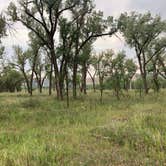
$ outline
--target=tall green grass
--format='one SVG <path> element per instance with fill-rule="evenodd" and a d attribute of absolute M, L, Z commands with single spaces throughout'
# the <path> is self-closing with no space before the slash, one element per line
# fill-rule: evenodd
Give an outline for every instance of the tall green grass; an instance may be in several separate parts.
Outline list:
<path fill-rule="evenodd" d="M 166 92 L 162 91 L 159 95 L 152 92 L 147 96 L 141 98 L 135 92 L 131 92 L 123 96 L 120 101 L 117 101 L 110 91 L 105 91 L 103 104 L 100 104 L 99 93 L 88 92 L 88 96 L 82 96 L 76 100 L 71 100 L 70 107 L 68 110 L 65 101 L 60 102 L 56 100 L 54 96 L 50 97 L 45 94 L 43 95 L 36 94 L 31 98 L 27 94 L 19 93 L 15 94 L 5 93 L 0 94 L 0 166 L 38 166 L 86 165 L 90 166 L 103 165 L 164 165 L 166 162 L 166 106 Z"/>

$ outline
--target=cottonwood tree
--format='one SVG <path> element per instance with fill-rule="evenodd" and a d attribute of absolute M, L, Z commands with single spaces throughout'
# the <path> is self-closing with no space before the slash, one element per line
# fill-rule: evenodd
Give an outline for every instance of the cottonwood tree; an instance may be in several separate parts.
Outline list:
<path fill-rule="evenodd" d="M 34 32 L 30 32 L 29 35 L 30 43 L 29 41 L 29 46 L 32 52 L 33 53 L 29 56 L 29 60 L 32 71 L 32 73 L 31 73 L 34 80 L 34 74 L 38 85 L 39 91 L 41 94 L 44 82 L 47 76 L 47 72 L 46 70 L 48 65 L 47 62 L 48 62 L 47 59 L 48 58 L 51 56 L 47 55 L 48 54 L 45 55 L 44 43 L 40 39 Z"/>
<path fill-rule="evenodd" d="M 14 51 L 14 54 L 13 61 L 9 63 L 11 64 L 22 72 L 23 75 L 25 80 L 28 92 L 32 97 L 33 89 L 34 75 L 36 75 L 37 82 L 41 91 L 43 84 L 45 78 L 45 76 L 43 80 L 41 77 L 43 68 L 43 64 L 41 64 L 41 56 L 39 53 L 39 49 L 41 48 L 41 44 L 38 42 L 37 38 L 33 38 L 33 34 L 30 33 L 29 35 L 30 39 L 29 47 L 27 50 L 23 51 L 23 49 L 19 46 L 15 46 L 13 47 Z"/>
<path fill-rule="evenodd" d="M 67 20 L 66 18 L 62 18 L 62 16 L 59 20 L 59 28 L 60 26 L 59 33 L 59 40 L 60 42 L 57 48 L 56 47 L 56 52 L 59 57 L 58 61 L 60 68 L 60 84 L 62 96 L 63 99 L 65 93 L 64 93 L 66 89 L 66 95 L 67 107 L 69 107 L 69 70 L 71 70 L 73 61 L 72 55 L 73 57 L 73 44 L 74 46 L 73 36 L 74 36 L 72 23 L 71 20 Z"/>
<path fill-rule="evenodd" d="M 90 65 L 88 69 L 88 73 L 91 79 L 93 87 L 93 91 L 96 92 L 96 83 L 95 79 L 96 81 L 97 71 L 97 59 L 95 55 L 93 55 L 90 59 Z"/>
<path fill-rule="evenodd" d="M 113 52 L 114 51 L 110 50 L 106 52 L 102 52 L 102 53 L 98 55 L 97 60 L 97 66 L 96 64 L 97 70 L 97 74 L 99 78 L 100 94 L 100 101 L 102 104 L 103 100 L 103 96 L 104 84 L 105 79 L 108 75 L 110 71 L 110 67 L 111 67 L 110 65 L 112 61 L 113 56 Z"/>
<path fill-rule="evenodd" d="M 165 74 L 165 72 L 163 72 L 163 68 L 161 66 L 161 61 L 163 65 L 165 63 L 164 60 L 164 56 L 166 52 L 166 39 L 164 36 L 163 38 L 156 40 L 153 42 L 151 44 L 148 48 L 146 52 L 147 56 L 151 58 L 148 58 L 151 60 L 149 64 L 148 65 L 149 73 L 152 73 L 153 77 L 153 82 L 155 87 L 155 91 L 159 92 L 160 87 L 160 83 L 159 78 L 161 72 L 163 77 Z M 162 62 L 161 60 L 162 58 Z"/>
<path fill-rule="evenodd" d="M 77 18 L 75 22 L 74 27 L 75 30 L 73 31 L 75 35 L 74 38 L 74 45 L 73 64 L 73 97 L 76 98 L 77 94 L 77 81 L 76 83 L 78 64 L 79 64 L 80 56 L 84 54 L 81 53 L 84 46 L 88 43 L 94 42 L 96 39 L 96 38 L 104 36 L 112 36 L 117 30 L 114 23 L 113 22 L 113 18 L 111 17 L 106 18 L 108 19 L 103 19 L 103 14 L 101 11 L 97 12 L 94 9 L 93 4 L 89 2 L 90 4 L 89 6 L 88 3 L 82 5 L 84 6 L 79 9 L 73 11 L 73 15 L 74 19 L 76 16 Z"/>
<path fill-rule="evenodd" d="M 89 67 L 91 62 L 90 61 L 92 49 L 92 45 L 91 43 L 87 43 L 83 48 L 82 53 L 82 55 L 80 55 L 80 59 L 81 73 L 81 92 L 84 92 L 82 93 L 87 94 L 87 87 L 86 82 L 87 78 L 88 70 Z"/>
<path fill-rule="evenodd" d="M 30 67 L 30 71 L 28 72 L 32 73 L 30 75 L 30 79 L 31 95 L 32 95 L 33 84 L 34 78 L 34 74 L 36 77 L 37 83 L 39 87 L 40 91 L 41 89 L 40 82 L 38 76 L 39 74 L 39 78 L 41 74 L 40 70 L 38 73 L 38 68 L 40 69 L 41 64 L 40 60 L 41 58 L 39 52 L 40 49 L 43 45 L 37 36 L 32 32 L 30 32 L 29 35 L 30 42 L 29 43 L 29 49 L 27 50 L 28 58 L 27 60 Z"/>
<path fill-rule="evenodd" d="M 67 99 L 68 97 L 68 73 L 69 67 L 72 63 L 73 47 L 74 42 L 73 41 L 73 31 L 72 22 L 68 20 L 65 18 L 61 18 L 59 21 L 60 33 L 59 37 L 60 39 L 60 43 L 57 49 L 57 53 L 59 57 L 60 74 L 60 78 L 61 82 L 60 85 L 61 89 L 61 93 L 64 94 L 64 90 L 65 78 L 66 80 Z"/>
<path fill-rule="evenodd" d="M 125 73 L 124 78 L 124 89 L 128 91 L 129 88 L 130 90 L 131 86 L 131 82 L 133 78 L 136 73 L 137 69 L 137 65 L 134 63 L 133 59 L 125 59 L 124 66 L 125 69 L 124 70 Z"/>
<path fill-rule="evenodd" d="M 143 14 L 138 14 L 134 12 L 130 13 L 132 14 L 126 14 L 128 13 L 121 14 L 120 19 L 119 17 L 119 22 L 118 26 L 121 31 L 122 32 L 125 39 L 125 40 L 130 47 L 135 49 L 136 55 L 138 60 L 140 71 L 142 78 L 144 86 L 145 93 L 147 94 L 148 92 L 147 73 L 147 66 L 148 64 L 154 56 L 152 54 L 150 58 L 146 55 L 146 51 L 149 45 L 155 40 L 160 37 L 160 36 L 165 30 L 166 25 L 164 21 L 161 20 L 160 16 L 151 17 L 153 16 L 149 13 Z"/>
<path fill-rule="evenodd" d="M 39 55 L 43 53 L 39 51 L 36 61 L 36 63 L 34 71 L 35 76 L 38 86 L 40 94 L 41 92 L 42 94 L 42 90 L 43 88 L 44 82 L 46 79 L 48 73 L 47 72 L 47 68 L 48 64 L 47 63 L 47 59 L 44 58 L 46 57 L 41 57 L 43 56 Z"/>
<path fill-rule="evenodd" d="M 30 75 L 30 73 L 27 69 L 28 64 L 29 66 L 28 60 L 31 54 L 32 54 L 31 50 L 29 50 L 23 51 L 21 47 L 19 46 L 13 46 L 14 54 L 14 56 L 12 62 L 8 62 L 12 65 L 17 69 L 21 71 L 23 75 L 27 88 L 29 94 L 32 95 L 32 89 L 33 77 L 33 73 L 32 75 L 33 71 Z"/>
<path fill-rule="evenodd" d="M 124 51 L 120 52 L 117 55 L 111 62 L 110 78 L 112 83 L 112 86 L 115 91 L 116 96 L 119 101 L 120 98 L 120 93 L 122 86 L 122 84 L 124 84 L 123 80 L 124 82 L 125 70 L 125 56 L 126 56 Z"/>

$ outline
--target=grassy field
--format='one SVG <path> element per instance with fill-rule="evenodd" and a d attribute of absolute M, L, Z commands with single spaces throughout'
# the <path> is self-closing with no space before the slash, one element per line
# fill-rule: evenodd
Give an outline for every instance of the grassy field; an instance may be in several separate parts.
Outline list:
<path fill-rule="evenodd" d="M 118 102 L 111 92 L 104 93 L 104 102 L 100 105 L 99 98 L 99 94 L 89 92 L 87 97 L 83 96 L 75 101 L 71 101 L 70 109 L 66 109 L 66 102 L 58 102 L 53 96 L 49 98 L 46 94 L 40 95 L 36 94 L 31 98 L 25 94 L 16 94 L 4 93 L 0 94 L 0 166 L 71 166 L 110 166 L 115 165 L 119 166 L 140 165 L 166 165 L 166 91 L 159 94 L 155 94 L 151 92 L 148 96 L 139 98 L 139 94 L 131 93 L 125 96 Z"/>

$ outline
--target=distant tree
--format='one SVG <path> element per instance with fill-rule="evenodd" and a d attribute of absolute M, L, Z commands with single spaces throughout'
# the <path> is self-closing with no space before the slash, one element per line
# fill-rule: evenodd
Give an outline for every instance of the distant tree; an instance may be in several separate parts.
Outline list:
<path fill-rule="evenodd" d="M 137 75 L 135 79 L 135 80 L 132 81 L 132 88 L 139 92 L 139 95 L 141 98 L 142 94 L 142 93 L 144 86 L 142 79 L 140 75 Z"/>
<path fill-rule="evenodd" d="M 105 82 L 104 81 L 105 88 L 112 89 L 115 91 L 115 94 L 118 100 L 120 99 L 120 92 L 121 94 L 123 89 L 128 90 L 131 86 L 131 81 L 136 72 L 137 68 L 136 64 L 133 61 L 133 59 L 128 59 L 126 58 L 126 54 L 123 50 L 116 55 L 113 53 L 112 52 L 113 56 L 112 58 L 109 62 L 109 69 L 108 76 Z"/>
<path fill-rule="evenodd" d="M 97 58 L 97 66 L 96 64 L 97 70 L 97 74 L 99 78 L 100 94 L 100 100 L 102 104 L 103 101 L 103 95 L 104 85 L 105 77 L 108 76 L 110 70 L 110 66 L 112 59 L 113 55 L 113 51 L 111 50 L 110 50 L 106 52 L 103 52 L 100 54 L 99 55 Z"/>
<path fill-rule="evenodd" d="M 33 75 L 34 71 L 30 69 L 29 68 L 29 67 L 33 67 L 31 68 L 34 69 L 34 63 L 36 62 L 33 58 L 33 62 L 31 63 L 29 62 L 30 58 L 33 54 L 32 50 L 28 49 L 25 51 L 24 52 L 20 46 L 13 46 L 14 51 L 14 55 L 12 61 L 10 61 L 11 66 L 12 65 L 22 73 L 26 84 L 27 88 L 29 94 L 32 95 L 33 87 L 32 88 L 33 82 Z"/>
<path fill-rule="evenodd" d="M 165 30 L 166 25 L 164 21 L 163 22 L 159 16 L 153 17 L 152 17 L 150 13 L 142 14 L 138 14 L 134 12 L 132 12 L 129 16 L 127 13 L 121 14 L 120 18 L 119 19 L 119 28 L 123 34 L 127 43 L 131 47 L 135 49 L 136 55 L 138 60 L 140 71 L 142 78 L 144 86 L 144 89 L 146 94 L 148 93 L 147 74 L 147 66 L 148 64 L 155 55 L 151 55 L 149 58 L 146 54 L 146 51 L 149 46 L 152 42 L 160 37 L 160 36 Z"/>
<path fill-rule="evenodd" d="M 32 53 L 31 54 L 29 57 L 29 63 L 31 67 L 31 75 L 32 80 L 31 85 L 34 79 L 34 75 L 35 75 L 39 90 L 40 93 L 42 93 L 42 90 L 44 82 L 47 76 L 46 68 L 47 68 L 49 62 L 48 61 L 48 57 L 50 60 L 50 57 L 47 53 L 45 56 L 45 50 L 43 42 L 40 39 L 34 32 L 30 32 L 29 35 L 30 41 L 29 46 L 31 50 Z"/>
<path fill-rule="evenodd" d="M 95 81 L 97 73 L 97 58 L 94 56 L 92 56 L 89 61 L 90 61 L 90 65 L 88 69 L 88 73 L 92 81 L 93 89 L 94 92 L 96 92 L 96 82 Z"/>
<path fill-rule="evenodd" d="M 112 86 L 115 91 L 116 96 L 119 101 L 120 97 L 120 94 L 119 94 L 121 90 L 123 85 L 124 85 L 125 69 L 124 63 L 125 59 L 125 52 L 121 51 L 123 52 L 120 52 L 118 53 L 116 58 L 113 59 L 112 64 L 111 78 L 112 80 Z"/>
<path fill-rule="evenodd" d="M 23 82 L 23 78 L 21 73 L 11 68 L 13 67 L 10 66 L 5 66 L 2 72 L 1 71 L 0 82 L 0 91 L 3 92 L 10 92 L 21 91 L 21 87 Z"/>
<path fill-rule="evenodd" d="M 136 73 L 137 69 L 137 65 L 134 63 L 133 59 L 125 59 L 124 66 L 125 70 L 124 68 L 125 72 L 124 70 L 124 89 L 127 90 L 131 88 L 131 82 L 133 78 Z"/>
<path fill-rule="evenodd" d="M 43 54 L 39 52 L 36 60 L 36 65 L 34 71 L 36 77 L 37 85 L 38 83 L 39 92 L 42 93 L 42 91 L 45 79 L 46 79 L 48 73 L 47 68 L 48 64 L 47 63 L 47 59 L 44 58 L 43 60 L 42 57 L 40 54 Z"/>

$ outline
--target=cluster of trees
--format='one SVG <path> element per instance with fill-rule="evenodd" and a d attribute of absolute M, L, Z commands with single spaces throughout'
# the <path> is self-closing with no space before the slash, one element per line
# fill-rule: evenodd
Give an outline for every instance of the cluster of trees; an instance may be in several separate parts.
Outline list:
<path fill-rule="evenodd" d="M 69 105 L 69 88 L 72 83 L 72 90 L 73 98 L 77 97 L 78 85 L 82 93 L 86 94 L 87 84 L 86 86 L 87 74 L 92 79 L 94 92 L 95 90 L 95 78 L 99 77 L 99 85 L 102 99 L 103 91 L 105 87 L 110 87 L 115 90 L 115 93 L 118 99 L 122 88 L 127 90 L 131 87 L 131 80 L 139 68 L 144 91 L 147 94 L 150 87 L 148 83 L 148 76 L 151 75 L 155 86 L 155 90 L 159 92 L 160 86 L 160 78 L 166 79 L 166 53 L 165 55 L 166 41 L 165 33 L 166 29 L 166 22 L 162 20 L 159 16 L 153 16 L 149 13 L 143 14 L 139 14 L 135 12 L 122 14 L 116 21 L 110 16 L 106 18 L 103 16 L 103 12 L 95 10 L 95 6 L 93 0 L 35 0 L 22 0 L 15 4 L 11 1 L 7 11 L 7 20 L 13 23 L 20 22 L 29 29 L 29 46 L 27 50 L 23 50 L 20 46 L 14 46 L 14 58 L 9 62 L 17 71 L 21 72 L 27 87 L 29 94 L 33 94 L 33 80 L 36 79 L 40 92 L 42 92 L 43 83 L 47 77 L 49 81 L 49 94 L 51 95 L 53 87 L 55 88 L 58 99 L 63 100 L 65 94 Z M 127 44 L 132 48 L 134 48 L 138 62 L 138 66 L 132 59 L 127 59 L 125 52 L 122 51 L 117 54 L 110 50 L 97 55 L 92 55 L 93 45 L 97 38 L 104 36 L 111 36 L 116 34 L 119 31 L 123 36 Z M 5 34 L 5 23 L 3 17 L 0 18 L 0 37 Z"/>
<path fill-rule="evenodd" d="M 109 58 L 109 60 L 102 60 L 102 65 L 108 68 L 107 69 L 106 71 L 105 69 L 102 71 L 103 75 L 101 79 L 99 74 L 99 77 L 101 90 L 103 86 L 103 89 L 114 89 L 115 93 L 116 96 L 119 101 L 120 97 L 120 93 L 122 92 L 121 90 L 123 89 L 127 91 L 132 88 L 131 87 L 132 80 L 137 71 L 137 66 L 133 60 L 134 59 L 128 59 L 124 51 L 120 52 L 116 55 L 115 56 L 112 50 L 111 52 L 107 52 L 105 55 L 106 59 Z M 105 72 L 105 76 L 107 77 L 105 82 L 102 81 L 104 76 L 104 72 Z M 98 71 L 101 72 L 100 70 L 100 66 L 99 65 Z M 103 57 L 103 54 L 102 55 Z"/>
<path fill-rule="evenodd" d="M 56 93 L 58 99 L 63 99 L 64 91 L 64 83 L 66 80 L 66 89 L 68 89 L 68 79 L 69 75 L 68 71 L 72 72 L 73 97 L 76 98 L 77 96 L 77 73 L 80 67 L 85 68 L 90 55 L 88 52 L 93 43 L 97 37 L 106 36 L 106 35 L 110 36 L 114 34 L 117 30 L 114 24 L 113 18 L 111 17 L 104 19 L 102 11 L 96 11 L 92 0 L 88 0 L 84 1 L 80 0 L 68 0 L 64 1 L 60 0 L 57 1 L 53 0 L 46 1 L 42 0 L 38 0 L 30 1 L 24 0 L 17 3 L 18 8 L 14 3 L 10 3 L 8 10 L 8 14 L 11 20 L 15 22 L 19 21 L 24 25 L 31 31 L 31 35 L 35 41 L 34 47 L 29 48 L 34 52 L 32 59 L 34 60 L 32 67 L 32 76 L 33 78 L 34 69 L 36 66 L 37 53 L 39 49 L 44 48 L 48 53 L 48 58 L 52 72 L 50 69 L 50 73 L 54 76 L 55 80 Z M 59 38 L 58 43 L 56 38 Z M 51 76 L 50 74 L 50 80 L 52 80 Z"/>

